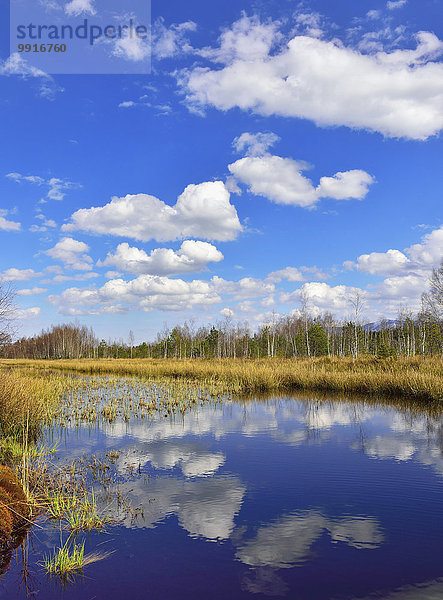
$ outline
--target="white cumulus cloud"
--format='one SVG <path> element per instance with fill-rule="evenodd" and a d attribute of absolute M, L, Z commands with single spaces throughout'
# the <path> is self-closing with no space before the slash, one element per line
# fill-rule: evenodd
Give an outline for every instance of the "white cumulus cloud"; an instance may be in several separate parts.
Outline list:
<path fill-rule="evenodd" d="M 29 296 L 46 293 L 48 291 L 46 288 L 34 287 L 33 288 L 17 290 L 17 295 L 24 296 Z"/>
<path fill-rule="evenodd" d="M 310 179 L 303 175 L 303 171 L 311 168 L 307 163 L 266 153 L 261 156 L 247 156 L 229 165 L 229 171 L 236 180 L 246 185 L 253 194 L 265 197 L 279 204 L 292 205 L 308 208 L 314 207 L 319 200 L 326 197 L 343 200 L 352 198 L 357 199 L 363 199 L 367 194 L 374 178 L 363 170 L 353 170 L 345 172 L 340 172 L 331 177 L 321 177 L 319 186 L 315 187 Z"/>
<path fill-rule="evenodd" d="M 275 115 L 307 119 L 322 127 L 341 126 L 378 132 L 385 136 L 423 140 L 438 133 L 443 127 L 443 64 L 437 60 L 443 52 L 443 43 L 432 32 L 417 32 L 415 48 L 366 53 L 335 40 L 330 41 L 307 35 L 296 35 L 282 48 L 276 24 L 263 24 L 257 20 L 244 17 L 222 35 L 220 46 L 204 54 L 223 66 L 205 67 L 195 66 L 179 74 L 179 83 L 191 108 L 197 111 L 209 106 L 225 111 L 235 107 L 266 116 Z"/>
<path fill-rule="evenodd" d="M 349 269 L 355 268 L 360 271 L 369 273 L 375 275 L 395 275 L 413 273 L 421 276 L 439 264 L 443 258 L 443 225 L 422 237 L 422 243 L 415 244 L 405 249 L 404 252 L 394 249 L 390 249 L 385 252 L 375 252 L 359 256 L 356 263 L 349 261 L 344 262 L 344 266 Z"/>
<path fill-rule="evenodd" d="M 4 282 L 25 281 L 29 280 L 42 274 L 36 272 L 32 269 L 24 269 L 10 268 L 1 273 L 0 274 L 0 281 Z"/>
<path fill-rule="evenodd" d="M 72 238 L 66 237 L 61 240 L 52 248 L 46 251 L 45 254 L 53 258 L 62 262 L 69 267 L 75 270 L 88 271 L 92 270 L 92 266 L 93 260 L 87 253 L 89 249 L 88 245 L 83 242 L 80 242 Z"/>
<path fill-rule="evenodd" d="M 230 195 L 223 182 L 218 181 L 189 185 L 179 197 L 175 206 L 170 206 L 157 198 L 146 194 L 129 195 L 120 198 L 115 197 L 105 206 L 78 210 L 71 216 L 71 223 L 62 226 L 63 231 L 80 230 L 103 234 L 109 234 L 144 241 L 154 239 L 161 242 L 182 239 L 188 237 L 197 237 L 209 240 L 229 241 L 235 239 L 242 230 L 235 207 L 230 202 Z"/>
<path fill-rule="evenodd" d="M 19 320 L 25 320 L 32 319 L 38 317 L 41 311 L 40 307 L 30 307 L 32 308 L 24 309 L 19 309 L 14 312 L 14 318 L 15 318 Z"/>
<path fill-rule="evenodd" d="M 233 144 L 234 148 L 239 152 L 243 153 L 248 156 L 259 156 L 265 154 L 267 150 L 280 140 L 279 136 L 271 132 L 267 133 L 258 132 L 254 134 L 246 132 L 234 139 Z"/>
<path fill-rule="evenodd" d="M 21 228 L 21 223 L 13 221 L 6 219 L 6 215 L 7 216 L 9 211 L 5 209 L 0 209 L 0 230 L 7 231 L 19 231 Z"/>
<path fill-rule="evenodd" d="M 209 262 L 219 262 L 223 259 L 223 255 L 216 247 L 209 243 L 200 241 L 185 240 L 178 251 L 164 248 L 155 249 L 148 255 L 145 251 L 134 247 L 130 247 L 128 243 L 122 243 L 117 248 L 115 254 L 109 253 L 105 260 L 98 265 L 113 266 L 122 271 L 137 274 L 168 275 L 198 271 L 205 267 Z"/>

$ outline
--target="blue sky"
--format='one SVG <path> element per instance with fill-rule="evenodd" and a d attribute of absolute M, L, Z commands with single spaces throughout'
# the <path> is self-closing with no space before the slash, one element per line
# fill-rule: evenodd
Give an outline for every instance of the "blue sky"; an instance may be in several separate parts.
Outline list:
<path fill-rule="evenodd" d="M 299 310 L 303 296 L 314 315 L 329 311 L 340 319 L 352 314 L 351 300 L 358 291 L 364 299 L 366 318 L 394 317 L 403 306 L 416 311 L 430 273 L 443 257 L 441 138 L 443 123 L 443 20 L 439 0 L 405 1 L 208 2 L 152 2 L 152 73 L 144 75 L 50 75 L 30 64 L 25 54 L 9 54 L 7 35 L 2 36 L 0 72 L 1 122 L 0 280 L 14 285 L 18 293 L 20 334 L 31 334 L 48 325 L 75 319 L 94 327 L 101 337 L 125 337 L 132 328 L 138 341 L 152 339 L 165 322 L 171 326 L 192 317 L 200 324 L 228 317 L 254 326 L 270 318 Z M 100 11 L 99 0 L 75 0 L 79 18 L 91 18 Z M 148 60 L 142 49 L 125 47 L 127 63 Z M 47 13 L 63 14 L 70 1 L 45 2 Z M 3 5 L 2 20 L 6 35 L 9 16 Z"/>

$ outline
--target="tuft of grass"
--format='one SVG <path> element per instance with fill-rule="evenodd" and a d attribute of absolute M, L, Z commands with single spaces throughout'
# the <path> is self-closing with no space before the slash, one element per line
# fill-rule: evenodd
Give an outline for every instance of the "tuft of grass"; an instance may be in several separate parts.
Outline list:
<path fill-rule="evenodd" d="M 64 578 L 74 572 L 78 572 L 82 570 L 84 565 L 84 552 L 85 542 L 81 546 L 74 543 L 71 548 L 68 541 L 52 555 L 45 556 L 44 563 L 46 571 L 49 575 L 58 575 Z"/>
<path fill-rule="evenodd" d="M 91 564 L 107 558 L 111 553 L 92 553 L 85 556 L 85 541 L 81 544 L 74 543 L 70 543 L 71 537 L 62 546 L 51 555 L 45 556 L 43 565 L 48 575 L 57 576 L 64 582 L 68 582 L 72 580 L 76 574 L 82 574 L 83 568 Z"/>
<path fill-rule="evenodd" d="M 66 512 L 65 517 L 69 530 L 73 532 L 84 531 L 102 530 L 110 522 L 110 518 L 99 514 L 93 490 L 91 493 L 91 498 L 86 494 L 77 504 L 74 509 Z"/>
<path fill-rule="evenodd" d="M 109 516 L 100 513 L 97 506 L 94 491 L 89 494 L 75 489 L 67 493 L 62 489 L 56 488 L 50 491 L 44 499 L 42 505 L 44 511 L 50 519 L 64 521 L 66 529 L 72 532 L 100 530 L 104 529 L 112 520 Z"/>

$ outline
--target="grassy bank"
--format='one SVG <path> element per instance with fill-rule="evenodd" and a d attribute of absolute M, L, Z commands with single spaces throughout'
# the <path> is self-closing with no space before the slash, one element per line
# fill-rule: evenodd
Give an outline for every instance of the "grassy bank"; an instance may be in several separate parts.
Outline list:
<path fill-rule="evenodd" d="M 269 359 L 244 360 L 240 359 L 204 360 L 190 360 L 186 361 L 145 359 L 89 360 L 1 360 L 0 365 L 38 368 L 46 371 L 61 370 L 93 375 L 106 374 L 155 378 L 167 377 L 180 378 L 202 382 L 220 382 L 233 393 L 242 393 L 272 391 L 309 390 L 379 394 L 402 396 L 418 400 L 437 402 L 443 400 L 443 360 L 439 358 L 429 358 L 424 361 L 420 358 L 406 358 L 380 360 L 374 357 L 362 357 L 355 361 L 349 358 L 328 358 L 324 357 L 311 360 Z"/>
<path fill-rule="evenodd" d="M 27 369 L 8 370 L 2 369 L 0 373 L 0 438 L 14 437 L 23 438 L 24 432 L 30 439 L 39 431 L 41 426 L 51 421 L 51 413 L 58 405 L 59 400 L 63 393 L 69 386 L 69 381 L 53 374 L 33 372 Z"/>

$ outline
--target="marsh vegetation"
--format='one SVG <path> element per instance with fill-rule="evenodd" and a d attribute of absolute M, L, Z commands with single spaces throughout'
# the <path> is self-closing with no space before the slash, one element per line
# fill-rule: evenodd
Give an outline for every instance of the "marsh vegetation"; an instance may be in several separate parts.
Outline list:
<path fill-rule="evenodd" d="M 165 378 L 179 381 L 185 386 L 185 382 L 196 382 L 213 388 L 215 393 L 237 393 L 271 391 L 312 390 L 393 395 L 419 399 L 426 401 L 440 401 L 443 396 L 443 359 L 439 356 L 424 359 L 420 357 L 379 359 L 371 356 L 363 356 L 357 359 L 321 357 L 314 359 L 251 359 L 175 360 L 154 359 L 80 360 L 35 361 L 31 360 L 2 360 L 0 364 L 33 368 L 49 372 L 54 371 L 74 372 L 93 375 L 106 374 L 117 376 L 135 376 L 141 378 Z"/>
<path fill-rule="evenodd" d="M 429 423 L 438 423 L 441 413 L 441 359 L 377 359 L 369 357 L 338 359 L 324 357 L 316 359 L 285 360 L 281 359 L 245 360 L 69 360 L 47 361 L 2 360 L 0 372 L 0 445 L 1 461 L 18 482 L 26 517 L 22 531 L 33 529 L 51 536 L 51 551 L 43 548 L 33 560 L 35 570 L 45 572 L 65 586 L 74 583 L 88 565 L 109 557 L 113 547 L 100 548 L 99 533 L 143 526 L 157 513 L 156 498 L 164 496 L 146 469 L 146 456 L 156 464 L 177 460 L 163 457 L 176 455 L 186 478 L 212 477 L 225 461 L 222 451 L 202 453 L 192 445 L 187 449 L 169 449 L 169 435 L 179 438 L 206 430 L 207 419 L 225 415 L 214 430 L 223 431 L 226 416 L 239 411 L 252 418 L 254 411 L 266 411 L 264 420 L 247 431 L 267 431 L 286 440 L 285 425 L 273 430 L 271 417 L 283 402 L 289 415 L 294 407 L 306 405 L 308 429 L 314 431 L 320 413 L 340 414 L 338 422 L 358 422 L 367 413 L 382 414 L 392 410 L 408 419 L 429 419 Z M 1 496 L 0 524 L 4 532 L 5 566 L 11 559 L 15 540 L 12 513 L 7 513 L 9 498 Z M 202 529 L 207 536 L 225 517 L 216 511 Z M 187 518 L 186 501 L 176 497 L 171 503 L 185 523 Z M 366 392 L 355 400 L 354 417 L 344 417 L 345 412 L 351 414 L 349 391 Z M 290 390 L 302 390 L 307 399 L 286 404 Z M 152 450 L 127 444 L 138 437 L 151 440 Z M 208 494 L 210 499 L 219 486 L 229 489 L 229 480 L 222 477 Z M 335 536 L 336 526 L 322 517 L 327 531 Z M 270 392 L 274 395 L 272 400 L 256 401 L 255 396 Z M 301 439 L 302 431 L 290 435 L 287 439 Z M 228 492 L 236 498 L 243 488 L 239 483 L 237 491 Z M 381 533 L 373 532 L 371 540 L 381 539 Z M 351 522 L 343 521 L 343 527 L 354 527 Z M 186 487 L 186 498 L 195 493 Z M 312 518 L 301 514 L 301 523 Z M 190 532 L 197 526 L 189 524 Z"/>

